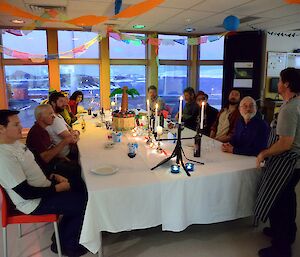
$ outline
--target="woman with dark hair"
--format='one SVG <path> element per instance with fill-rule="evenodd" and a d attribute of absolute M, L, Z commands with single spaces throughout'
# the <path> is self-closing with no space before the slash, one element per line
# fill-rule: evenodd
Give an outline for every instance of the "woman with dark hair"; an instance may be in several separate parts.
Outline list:
<path fill-rule="evenodd" d="M 71 96 L 69 101 L 69 105 L 71 110 L 71 113 L 75 115 L 77 114 L 77 108 L 79 103 L 83 101 L 84 97 L 82 92 L 80 91 L 75 91 Z"/>

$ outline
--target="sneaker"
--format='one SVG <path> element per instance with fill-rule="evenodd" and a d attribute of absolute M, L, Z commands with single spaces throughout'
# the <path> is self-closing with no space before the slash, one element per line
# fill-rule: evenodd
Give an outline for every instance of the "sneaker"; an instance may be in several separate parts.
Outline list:
<path fill-rule="evenodd" d="M 271 227 L 265 227 L 263 230 L 263 234 L 267 236 L 272 238 L 273 237 L 274 237 L 273 231 L 272 231 Z M 293 235 L 290 235 L 289 242 L 291 244 L 293 244 L 295 241 L 296 237 L 296 233 L 293 233 Z"/>
<path fill-rule="evenodd" d="M 89 251 L 84 247 L 80 245 L 79 246 L 74 249 L 74 248 L 67 250 L 69 249 L 64 249 L 64 255 L 67 255 L 69 257 L 77 257 L 87 254 Z"/>
<path fill-rule="evenodd" d="M 259 250 L 258 253 L 259 257 L 290 257 L 292 256 L 291 249 L 292 248 L 288 248 L 284 250 L 282 249 L 276 249 L 272 246 L 265 248 Z"/>
<path fill-rule="evenodd" d="M 53 242 L 50 247 L 51 251 L 57 254 L 58 254 L 57 246 L 55 242 Z"/>
<path fill-rule="evenodd" d="M 269 237 L 273 237 L 273 233 L 271 228 L 269 227 L 265 227 L 263 230 L 263 234 Z"/>
<path fill-rule="evenodd" d="M 84 246 L 80 245 L 79 246 L 75 248 L 77 249 L 71 248 L 73 249 L 62 249 L 62 255 L 65 255 L 69 257 L 78 257 L 87 254 L 89 252 Z M 58 252 L 56 243 L 52 243 L 50 248 L 52 252 L 53 252 L 57 254 Z"/>

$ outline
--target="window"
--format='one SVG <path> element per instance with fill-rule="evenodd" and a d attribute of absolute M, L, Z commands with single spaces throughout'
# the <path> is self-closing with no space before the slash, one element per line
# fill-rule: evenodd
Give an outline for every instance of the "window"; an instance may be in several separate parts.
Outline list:
<path fill-rule="evenodd" d="M 187 60 L 187 38 L 186 36 L 168 35 L 159 35 L 158 38 L 160 39 L 171 40 L 175 40 L 174 44 L 172 45 L 168 45 L 160 44 L 159 49 L 159 59 L 164 60 Z"/>
<path fill-rule="evenodd" d="M 90 107 L 94 109 L 99 109 L 100 83 L 100 76 L 99 65 L 87 65 L 60 65 L 60 76 L 61 90 L 64 91 L 69 92 L 69 98 L 74 91 L 78 90 L 82 91 L 84 96 L 84 100 L 81 105 L 86 109 Z"/>
<path fill-rule="evenodd" d="M 183 91 L 187 86 L 188 82 L 187 73 L 187 66 L 183 66 L 175 65 L 171 66 L 167 65 L 160 65 L 158 73 L 158 95 L 163 98 L 166 104 L 169 108 L 173 117 L 178 111 L 179 101 L 179 96 L 183 95 Z"/>
<path fill-rule="evenodd" d="M 112 33 L 109 39 L 109 44 L 110 58 L 113 59 L 145 59 L 146 57 L 146 49 L 145 44 L 143 44 L 141 40 L 125 40 L 121 41 L 114 39 L 113 35 L 117 35 L 114 33 Z M 127 36 L 128 35 L 132 35 L 136 36 L 145 37 L 145 35 L 143 34 L 134 34 L 126 33 Z"/>
<path fill-rule="evenodd" d="M 221 109 L 222 95 L 223 70 L 223 66 L 221 65 L 202 65 L 201 67 L 200 65 L 199 76 L 199 90 L 201 90 L 205 92 L 209 97 L 208 101 L 210 105 L 211 105 L 219 110 Z"/>
<path fill-rule="evenodd" d="M 61 54 L 64 52 L 69 51 L 86 43 L 95 38 L 99 34 L 92 32 L 70 31 L 58 31 L 58 43 L 59 57 L 62 58 L 99 58 L 99 44 L 97 41 L 92 45 L 84 52 L 80 53 L 70 53 L 72 54 L 66 56 Z"/>
<path fill-rule="evenodd" d="M 22 52 L 33 54 L 41 54 L 46 55 L 47 53 L 47 44 L 46 31 L 40 30 L 34 30 L 32 31 L 26 35 L 22 36 L 16 36 L 7 32 L 2 35 L 2 38 L 3 46 L 17 51 Z M 18 58 L 16 57 L 9 56 L 4 54 L 4 58 Z"/>
<path fill-rule="evenodd" d="M 9 108 L 19 110 L 20 112 L 19 116 L 22 123 L 23 127 L 31 127 L 33 124 L 35 119 L 34 116 L 34 109 L 42 100 L 47 98 L 48 94 L 49 87 L 48 72 L 48 66 L 44 65 L 16 65 L 14 66 L 5 66 L 5 76 L 7 88 L 7 92 Z"/>
<path fill-rule="evenodd" d="M 135 108 L 140 109 L 146 109 L 145 105 L 146 101 L 145 99 L 146 91 L 146 86 L 145 65 L 111 65 L 110 73 L 111 89 L 111 93 L 115 89 L 120 87 L 127 86 L 130 88 L 136 88 L 140 95 L 133 98 L 130 95 L 128 98 L 128 108 L 131 109 Z M 118 95 L 118 108 L 121 102 L 121 95 Z"/>
<path fill-rule="evenodd" d="M 219 36 L 220 35 L 212 35 L 210 36 L 204 36 L 201 38 L 207 37 L 207 39 L 206 43 L 200 44 L 199 50 L 200 56 L 200 60 L 223 60 L 224 48 L 224 37 L 223 35 L 220 39 Z M 216 40 L 210 42 L 209 40 Z"/>

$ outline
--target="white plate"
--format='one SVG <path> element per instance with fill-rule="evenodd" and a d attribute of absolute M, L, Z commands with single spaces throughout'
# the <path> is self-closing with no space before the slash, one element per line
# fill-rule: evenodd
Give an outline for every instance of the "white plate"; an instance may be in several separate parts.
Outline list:
<path fill-rule="evenodd" d="M 115 174 L 118 170 L 118 168 L 114 166 L 108 165 L 103 165 L 105 166 L 101 166 L 97 168 L 91 169 L 91 172 L 98 175 L 110 175 Z"/>

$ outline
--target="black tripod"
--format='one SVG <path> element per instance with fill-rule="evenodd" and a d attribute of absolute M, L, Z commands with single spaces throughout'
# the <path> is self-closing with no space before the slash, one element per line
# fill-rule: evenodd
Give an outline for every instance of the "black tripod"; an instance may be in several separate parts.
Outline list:
<path fill-rule="evenodd" d="M 197 161 L 193 160 L 187 158 L 184 152 L 181 144 L 181 140 L 188 139 L 194 139 L 194 137 L 182 138 L 181 137 L 181 133 L 182 129 L 181 128 L 181 124 L 179 124 L 178 129 L 178 135 L 177 142 L 175 148 L 170 156 L 163 160 L 151 169 L 152 170 L 153 170 L 158 167 L 167 162 L 173 158 L 176 157 L 176 161 L 177 165 L 179 165 L 181 164 L 187 175 L 190 176 L 190 174 L 188 170 L 186 168 L 183 161 L 183 156 L 189 161 L 194 162 L 203 165 L 205 164 L 202 162 Z M 158 139 L 161 141 L 166 141 L 171 139 Z M 171 140 L 173 140 L 172 138 Z"/>

